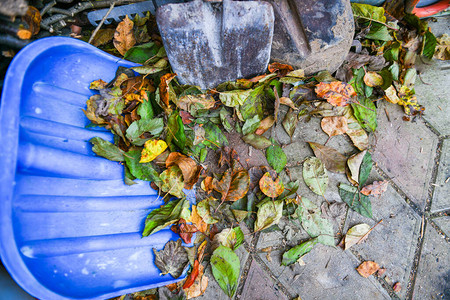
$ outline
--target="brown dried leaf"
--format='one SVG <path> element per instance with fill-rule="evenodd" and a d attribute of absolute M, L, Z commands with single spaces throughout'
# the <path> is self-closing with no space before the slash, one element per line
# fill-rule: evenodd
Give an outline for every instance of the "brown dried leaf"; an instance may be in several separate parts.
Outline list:
<path fill-rule="evenodd" d="M 23 21 L 27 23 L 29 31 L 30 31 L 31 35 L 36 35 L 40 30 L 41 16 L 39 10 L 32 6 L 28 6 L 28 9 L 26 13 L 22 18 Z"/>
<path fill-rule="evenodd" d="M 236 201 L 242 198 L 247 194 L 249 187 L 250 180 L 248 172 L 246 170 L 232 171 L 232 169 L 228 169 L 224 174 L 221 180 L 213 179 L 213 189 L 222 194 L 221 201 Z"/>
<path fill-rule="evenodd" d="M 261 121 L 259 126 L 255 132 L 255 134 L 260 135 L 261 135 L 271 128 L 275 122 L 275 117 L 270 115 Z"/>
<path fill-rule="evenodd" d="M 124 20 L 118 24 L 118 25 L 114 34 L 114 38 L 113 43 L 115 47 L 119 52 L 121 55 L 125 55 L 126 52 L 135 45 L 136 42 L 133 31 L 133 22 L 126 16 Z"/>
<path fill-rule="evenodd" d="M 387 189 L 388 185 L 388 181 L 386 180 L 382 181 L 376 181 L 371 184 L 366 186 L 362 188 L 361 193 L 367 196 L 372 195 L 380 195 L 384 193 Z"/>
<path fill-rule="evenodd" d="M 208 176 L 202 181 L 201 186 L 201 188 L 208 194 L 210 194 L 212 192 L 213 188 L 212 181 L 213 183 L 213 177 L 209 176 Z"/>
<path fill-rule="evenodd" d="M 289 65 L 276 62 L 272 63 L 268 66 L 268 68 L 269 72 L 272 73 L 276 72 L 283 77 L 284 76 L 286 76 L 286 74 L 292 71 L 293 71 L 293 67 Z"/>
<path fill-rule="evenodd" d="M 332 81 L 334 82 L 328 83 L 320 82 L 316 87 L 315 91 L 318 97 L 326 99 L 328 102 L 334 106 L 347 106 L 352 102 L 352 98 L 357 95 L 352 86 L 344 82 L 336 81 Z"/>
<path fill-rule="evenodd" d="M 164 105 L 164 109 L 168 112 L 170 112 L 170 106 L 169 102 L 170 98 L 169 89 L 169 83 L 170 83 L 172 79 L 176 77 L 176 73 L 167 73 L 160 78 L 159 90 L 160 98 L 162 102 Z"/>
<path fill-rule="evenodd" d="M 276 175 L 275 171 L 271 170 L 266 166 L 256 166 L 251 168 L 248 171 L 250 179 L 250 183 L 249 190 L 255 192 L 256 192 L 255 189 L 258 189 L 260 180 L 266 172 L 273 172 L 274 177 Z"/>
<path fill-rule="evenodd" d="M 198 231 L 197 227 L 194 225 L 188 224 L 187 225 L 185 220 L 184 219 L 180 219 L 177 223 L 177 224 L 172 226 L 171 229 L 175 233 L 179 234 L 183 241 L 188 244 L 191 243 L 191 239 L 194 233 Z"/>
<path fill-rule="evenodd" d="M 198 181 L 202 167 L 197 165 L 195 161 L 191 158 L 184 155 L 178 152 L 173 152 L 169 154 L 166 160 L 166 169 L 175 164 L 181 169 L 183 176 L 186 189 L 192 189 L 193 185 Z"/>
<path fill-rule="evenodd" d="M 362 263 L 361 263 L 356 270 L 357 270 L 360 275 L 366 278 L 373 274 L 380 268 L 378 264 L 376 262 L 372 261 L 366 261 Z"/>
<path fill-rule="evenodd" d="M 294 103 L 290 98 L 286 97 L 282 97 L 278 100 L 280 100 L 280 104 L 286 105 L 295 110 L 296 108 L 295 104 Z"/>
<path fill-rule="evenodd" d="M 330 137 L 346 133 L 348 130 L 347 118 L 344 116 L 333 116 L 329 117 L 326 117 L 322 118 L 321 122 L 321 126 L 324 132 L 328 134 Z"/>
<path fill-rule="evenodd" d="M 100 29 L 95 36 L 92 42 L 92 45 L 96 47 L 103 45 L 109 42 L 114 38 L 115 30 L 116 29 L 109 28 L 107 29 Z"/>
<path fill-rule="evenodd" d="M 206 233 L 208 229 L 208 224 L 204 222 L 204 221 L 200 215 L 198 214 L 197 207 L 196 205 L 192 205 L 192 212 L 190 217 L 188 221 L 192 222 L 199 231 L 203 233 Z"/>
<path fill-rule="evenodd" d="M 345 173 L 345 169 L 347 158 L 335 149 L 316 143 L 312 142 L 308 142 L 308 143 L 314 152 L 315 156 L 321 160 L 324 164 L 327 170 L 333 172 L 341 173 Z"/>
<path fill-rule="evenodd" d="M 363 79 L 365 84 L 370 87 L 374 87 L 383 85 L 384 81 L 382 76 L 375 72 L 372 72 L 370 71 L 366 73 Z"/>
<path fill-rule="evenodd" d="M 278 176 L 274 181 L 271 176 L 270 172 L 266 172 L 260 180 L 259 183 L 260 188 L 263 193 L 269 197 L 274 198 L 275 198 L 282 194 L 284 190 L 284 186 L 280 178 Z"/>

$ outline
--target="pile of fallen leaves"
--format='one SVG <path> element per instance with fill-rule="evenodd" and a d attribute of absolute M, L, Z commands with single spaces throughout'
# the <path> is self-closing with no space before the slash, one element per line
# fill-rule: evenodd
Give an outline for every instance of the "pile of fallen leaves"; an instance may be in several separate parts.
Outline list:
<path fill-rule="evenodd" d="M 114 79 L 108 83 L 100 79 L 92 82 L 90 88 L 99 91 L 87 101 L 86 115 L 94 126 L 103 126 L 114 132 L 114 143 L 96 137 L 90 140 L 97 155 L 123 163 L 125 184 L 133 185 L 135 179 L 150 181 L 153 188 L 166 200 L 166 204 L 150 212 L 145 221 L 143 238 L 169 226 L 187 244 L 194 244 L 190 247 L 183 247 L 181 240 L 168 242 L 160 252 L 154 249 L 156 266 L 164 273 L 179 278 L 190 264 L 190 271 L 185 280 L 168 287 L 171 293 L 185 294 L 188 299 L 204 294 L 209 279 L 203 274 L 206 262 L 211 264 L 213 276 L 225 293 L 231 298 L 236 291 L 240 270 L 240 262 L 235 252 L 244 242 L 243 223 L 253 234 L 277 225 L 283 216 L 298 220 L 311 238 L 283 253 L 282 266 L 296 263 L 318 243 L 335 247 L 335 236 L 331 222 L 324 216 L 318 205 L 297 193 L 301 183 L 299 179 L 283 182 L 281 174 L 286 174 L 287 157 L 276 137 L 274 126 L 280 123 L 291 139 L 299 121 L 306 122 L 313 117 L 321 117 L 321 127 L 330 137 L 346 134 L 358 150 L 348 158 L 332 147 L 312 142 L 308 142 L 315 155 L 303 161 L 303 181 L 313 193 L 324 196 L 328 185 L 328 172 L 346 173 L 350 183 L 339 183 L 339 195 L 348 207 L 365 217 L 372 218 L 371 196 L 380 195 L 387 189 L 387 181 L 366 184 L 373 165 L 369 150 L 369 136 L 376 128 L 376 102 L 386 100 L 403 106 L 407 115 L 414 115 L 424 111 L 414 97 L 413 83 L 416 75 L 412 59 L 417 55 L 432 56 L 435 48 L 430 46 L 434 38 L 426 25 L 412 15 L 403 22 L 387 21 L 383 9 L 364 5 L 353 5 L 359 30 L 357 34 L 362 50 L 352 54 L 336 76 L 345 77 L 348 83 L 335 79 L 327 70 L 307 77 L 302 70 L 294 70 L 291 66 L 278 63 L 270 64 L 267 73 L 254 78 L 222 83 L 214 89 L 203 90 L 195 86 L 178 84 L 176 74 L 171 73 L 165 51 L 158 39 L 136 46 L 134 23 L 127 18 L 119 24 L 114 35 L 114 46 L 126 59 L 143 64 L 129 69 L 119 68 Z M 249 151 L 264 151 L 268 165 L 249 167 L 229 145 L 227 137 L 238 133 Z M 365 240 L 372 229 L 365 223 L 350 228 L 342 243 L 345 249 Z M 192 206 L 185 195 L 195 190 L 196 203 Z"/>

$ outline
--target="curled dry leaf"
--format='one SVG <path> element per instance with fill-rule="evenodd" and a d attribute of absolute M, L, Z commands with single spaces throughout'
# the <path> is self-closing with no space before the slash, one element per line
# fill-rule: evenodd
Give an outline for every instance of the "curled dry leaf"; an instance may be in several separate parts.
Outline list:
<path fill-rule="evenodd" d="M 282 97 L 278 100 L 280 100 L 280 104 L 282 104 L 288 106 L 293 109 L 294 109 L 295 111 L 296 107 L 294 103 L 290 98 L 286 97 Z"/>
<path fill-rule="evenodd" d="M 321 122 L 321 126 L 324 132 L 328 134 L 330 137 L 343 134 L 347 132 L 348 130 L 347 118 L 344 116 L 329 116 L 331 117 L 326 117 L 322 118 Z"/>
<path fill-rule="evenodd" d="M 259 185 L 262 192 L 269 197 L 274 198 L 279 197 L 277 196 L 281 195 L 284 190 L 284 186 L 280 178 L 278 176 L 274 181 L 271 176 L 270 172 L 266 172 L 262 177 L 259 182 Z"/>
<path fill-rule="evenodd" d="M 367 238 L 369 236 L 365 234 L 367 234 L 371 228 L 368 224 L 362 223 L 364 224 L 360 224 L 356 225 L 349 229 L 345 237 L 345 246 L 344 250 L 348 249 L 354 245 L 361 242 Z"/>
<path fill-rule="evenodd" d="M 40 13 L 38 9 L 32 6 L 28 6 L 28 9 L 26 13 L 22 18 L 22 19 L 28 26 L 28 30 L 31 34 L 30 37 L 39 33 L 40 29 L 41 17 Z"/>
<path fill-rule="evenodd" d="M 274 116 L 271 115 L 267 117 L 260 122 L 259 126 L 255 132 L 255 134 L 260 135 L 261 135 L 271 128 L 275 122 L 275 120 Z"/>
<path fill-rule="evenodd" d="M 365 84 L 370 87 L 374 87 L 383 85 L 384 81 L 382 76 L 375 72 L 371 71 L 370 71 L 365 74 L 363 79 Z"/>
<path fill-rule="evenodd" d="M 367 196 L 372 195 L 380 195 L 384 193 L 387 189 L 388 185 L 388 181 L 386 180 L 382 181 L 376 181 L 371 184 L 366 186 L 361 189 L 361 193 Z"/>
<path fill-rule="evenodd" d="M 183 241 L 188 244 L 191 243 L 191 239 L 194 233 L 198 231 L 197 227 L 194 225 L 190 224 L 186 224 L 186 220 L 182 219 L 180 219 L 177 224 L 172 226 L 171 229 L 175 233 L 179 234 Z"/>
<path fill-rule="evenodd" d="M 357 270 L 360 275 L 366 278 L 367 278 L 374 273 L 380 268 L 378 264 L 376 262 L 372 261 L 366 261 L 362 263 L 361 263 L 356 270 Z"/>
<path fill-rule="evenodd" d="M 169 103 L 170 97 L 169 90 L 170 88 L 169 83 L 170 83 L 172 79 L 176 77 L 176 73 L 168 73 L 160 77 L 161 81 L 159 85 L 159 92 L 160 98 L 165 107 L 163 108 L 168 111 L 170 107 Z"/>
<path fill-rule="evenodd" d="M 202 181 L 201 186 L 201 187 L 206 193 L 210 194 L 212 192 L 213 188 L 212 184 L 213 180 L 213 177 L 209 176 L 208 176 Z"/>
<path fill-rule="evenodd" d="M 294 70 L 292 66 L 289 65 L 276 62 L 272 63 L 268 66 L 268 68 L 269 72 L 272 73 L 276 72 L 280 73 L 281 76 L 286 76 L 286 74 L 293 71 Z"/>
<path fill-rule="evenodd" d="M 397 92 L 394 86 L 392 84 L 390 87 L 385 90 L 385 99 L 389 102 L 394 103 L 392 104 L 397 104 L 400 100 L 400 99 L 397 94 Z"/>
<path fill-rule="evenodd" d="M 126 16 L 124 20 L 118 24 L 118 25 L 114 34 L 114 36 L 113 43 L 115 47 L 121 55 L 125 55 L 126 52 L 134 46 L 136 42 L 133 31 L 133 22 Z"/>
<path fill-rule="evenodd" d="M 328 83 L 320 82 L 316 87 L 315 91 L 318 97 L 326 99 L 328 102 L 334 106 L 347 106 L 352 102 L 352 98 L 357 95 L 352 86 L 344 82 L 336 81 L 332 81 L 334 82 Z"/>
<path fill-rule="evenodd" d="M 195 161 L 191 158 L 184 155 L 178 152 L 173 152 L 169 154 L 169 155 L 166 161 L 166 169 L 175 164 L 180 168 L 183 174 L 184 182 L 184 187 L 187 189 L 192 189 L 193 185 L 198 181 L 202 167 L 197 165 Z"/>
<path fill-rule="evenodd" d="M 186 299 L 190 299 L 195 298 L 201 296 L 205 292 L 208 285 L 209 278 L 205 275 L 203 274 L 204 272 L 204 268 L 200 263 L 198 269 L 198 274 L 190 287 L 186 288 L 183 287 L 184 290 L 186 295 Z"/>

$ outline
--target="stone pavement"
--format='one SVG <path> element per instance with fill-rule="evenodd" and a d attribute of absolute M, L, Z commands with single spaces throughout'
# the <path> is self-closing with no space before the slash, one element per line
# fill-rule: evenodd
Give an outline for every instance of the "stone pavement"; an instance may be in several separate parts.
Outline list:
<path fill-rule="evenodd" d="M 340 248 L 335 249 L 321 245 L 317 246 L 303 258 L 305 266 L 296 265 L 289 267 L 281 266 L 281 253 L 309 237 L 297 221 L 282 219 L 279 225 L 280 230 L 260 233 L 247 239 L 243 247 L 238 250 L 241 263 L 241 278 L 235 299 L 252 300 L 293 299 L 300 296 L 302 300 L 315 299 L 450 299 L 450 137 L 450 95 L 448 87 L 450 80 L 450 62 L 427 62 L 418 65 L 419 74 L 415 88 L 418 99 L 426 108 L 423 118 L 408 122 L 402 121 L 403 113 L 401 107 L 386 102 L 380 103 L 378 110 L 378 127 L 371 151 L 376 165 L 368 181 L 389 179 L 389 189 L 379 198 L 372 198 L 373 220 L 362 216 L 350 210 L 334 221 L 334 228 L 339 240 L 351 226 L 364 222 L 372 226 L 384 219 L 371 233 L 366 241 L 345 251 Z M 284 148 L 289 161 L 300 161 L 313 154 L 306 142 L 311 141 L 323 144 L 327 138 L 320 128 L 319 121 L 314 119 L 307 123 L 300 123 L 293 138 L 295 142 Z M 387 271 L 382 276 L 365 278 L 359 275 L 355 269 L 364 260 L 374 260 Z M 344 175 L 329 173 L 330 181 L 325 197 L 329 201 L 341 202 L 337 187 L 338 183 L 348 181 Z M 328 145 L 347 155 L 355 151 L 350 141 L 342 136 L 332 137 Z M 211 279 L 205 294 L 197 299 L 227 299 L 215 281 Z M 447 16 L 430 25 L 437 36 L 450 32 L 450 18 Z M 319 205 L 324 199 L 314 194 L 302 183 L 299 193 Z M 277 129 L 277 136 L 281 143 L 289 144 L 289 138 L 281 127 Z M 302 178 L 302 167 L 290 168 L 292 178 Z M 402 289 L 394 293 L 393 286 L 398 282 Z M 207 276 L 213 278 L 209 266 L 206 271 Z"/>

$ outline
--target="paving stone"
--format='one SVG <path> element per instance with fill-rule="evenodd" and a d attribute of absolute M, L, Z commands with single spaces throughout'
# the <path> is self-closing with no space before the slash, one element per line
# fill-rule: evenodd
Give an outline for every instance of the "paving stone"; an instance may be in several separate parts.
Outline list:
<path fill-rule="evenodd" d="M 288 299 L 278 288 L 270 277 L 255 260 L 253 260 L 247 276 L 243 290 L 240 299 L 245 300 L 269 300 Z"/>
<path fill-rule="evenodd" d="M 427 224 L 425 232 L 425 238 L 421 253 L 418 271 L 416 277 L 413 299 L 450 299 L 450 262 L 448 254 L 448 250 L 450 245 L 430 224 Z"/>
<path fill-rule="evenodd" d="M 427 128 L 423 120 L 418 119 L 414 122 L 406 122 L 402 120 L 403 114 L 400 106 L 385 102 L 379 103 L 378 114 L 378 128 L 376 133 L 377 141 L 375 149 L 372 155 L 374 160 L 378 165 L 407 195 L 422 211 L 425 205 L 435 157 L 438 139 L 431 130 Z M 385 107 L 389 114 L 390 121 L 388 121 L 385 111 Z"/>
<path fill-rule="evenodd" d="M 208 277 L 209 281 L 208 282 L 208 286 L 204 294 L 194 299 L 199 299 L 210 300 L 212 299 L 217 300 L 229 300 L 229 298 L 222 290 L 214 278 L 211 267 L 209 263 L 207 267 L 203 273 Z M 242 246 L 235 251 L 238 256 L 240 261 L 241 271 L 240 281 L 244 280 L 242 273 L 246 262 L 249 256 L 248 251 Z M 232 299 L 236 298 L 236 293 L 235 295 Z"/>
<path fill-rule="evenodd" d="M 443 141 L 441 152 L 440 162 L 437 176 L 436 181 L 436 185 L 434 189 L 433 200 L 432 199 L 431 211 L 435 212 L 447 209 L 450 209 L 450 197 L 449 199 L 450 191 L 450 180 L 446 181 L 450 176 L 450 140 L 447 139 Z"/>
<path fill-rule="evenodd" d="M 353 211 L 349 215 L 349 227 L 359 224 L 364 223 L 374 226 L 379 220 L 383 219 L 382 223 L 378 224 L 371 232 L 366 241 L 358 245 L 354 245 L 351 249 L 357 253 L 362 259 L 375 261 L 382 267 L 386 268 L 386 274 L 394 283 L 399 282 L 403 287 L 407 286 L 420 232 L 421 223 L 421 219 L 390 185 L 386 192 L 378 197 L 371 197 L 372 208 L 374 220 L 364 217 Z M 404 288 L 397 295 L 403 299 L 406 295 L 406 289 Z"/>
<path fill-rule="evenodd" d="M 450 237 L 450 216 L 443 216 L 445 217 L 441 217 L 433 219 L 433 220 L 436 224 L 446 235 Z"/>
<path fill-rule="evenodd" d="M 359 275 L 355 269 L 359 264 L 356 258 L 350 253 L 337 248 L 336 249 L 321 245 L 316 245 L 312 251 L 304 256 L 303 259 L 306 265 L 302 266 L 295 264 L 289 267 L 281 266 L 281 258 L 283 251 L 275 251 L 272 255 L 272 263 L 267 260 L 264 253 L 259 254 L 261 258 L 269 268 L 273 274 L 286 288 L 293 297 L 300 296 L 302 300 L 317 299 L 347 299 L 351 300 L 355 299 L 390 299 L 389 295 L 373 277 L 365 278 Z"/>
<path fill-rule="evenodd" d="M 303 240 L 308 240 L 309 236 L 301 227 L 298 219 L 292 219 L 290 220 L 286 217 L 282 217 L 282 218 L 277 226 L 281 229 L 268 232 L 261 232 L 257 245 L 257 249 L 261 249 L 269 247 L 283 247 L 288 246 L 292 247 L 296 245 Z"/>

